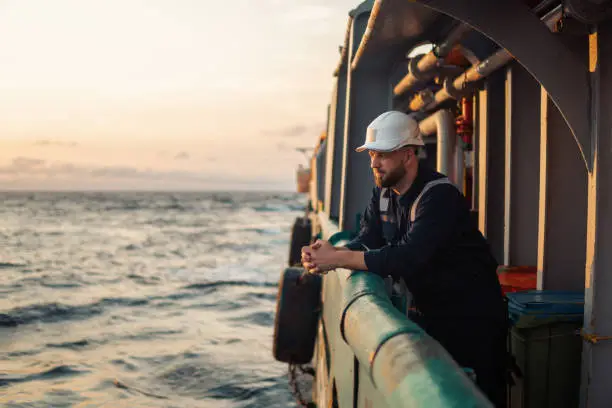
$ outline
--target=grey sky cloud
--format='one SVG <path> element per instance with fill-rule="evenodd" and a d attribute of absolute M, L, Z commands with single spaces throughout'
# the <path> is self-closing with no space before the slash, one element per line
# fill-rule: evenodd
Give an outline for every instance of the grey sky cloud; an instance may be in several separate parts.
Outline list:
<path fill-rule="evenodd" d="M 263 132 L 265 135 L 279 137 L 295 138 L 302 137 L 310 137 L 314 139 L 323 131 L 325 127 L 322 123 L 311 125 L 297 125 L 285 128 L 266 131 Z"/>
<path fill-rule="evenodd" d="M 279 151 L 289 151 L 293 149 L 293 147 L 284 142 L 280 142 L 279 144 L 278 142 L 276 146 Z"/>
<path fill-rule="evenodd" d="M 69 185 L 86 186 L 103 186 L 103 188 L 121 188 L 126 186 L 155 187 L 171 188 L 173 186 L 194 189 L 208 188 L 212 186 L 234 185 L 241 184 L 248 186 L 249 184 L 274 187 L 281 180 L 274 178 L 247 176 L 238 178 L 230 175 L 203 173 L 176 170 L 164 171 L 158 171 L 125 166 L 86 166 L 65 162 L 49 162 L 39 158 L 21 157 L 16 157 L 8 164 L 0 167 L 0 189 L 7 186 L 11 188 L 22 186 L 27 186 L 37 179 L 42 177 L 46 180 L 45 185 L 52 188 L 63 180 L 70 180 Z"/>
<path fill-rule="evenodd" d="M 16 157 L 8 165 L 0 166 L 0 174 L 11 176 L 37 176 L 41 175 L 50 177 L 61 176 L 87 176 L 93 178 L 115 178 L 138 179 L 183 179 L 192 181 L 197 180 L 205 180 L 206 178 L 196 173 L 172 171 L 163 171 L 141 170 L 133 167 L 125 166 L 85 166 L 64 162 L 48 162 L 42 159 L 25 157 Z"/>
<path fill-rule="evenodd" d="M 189 153 L 182 151 L 184 152 L 180 152 L 174 156 L 175 160 L 186 160 L 190 158 L 190 157 Z"/>
<path fill-rule="evenodd" d="M 291 152 L 291 153 L 295 152 L 301 154 L 303 154 L 301 150 L 299 149 L 305 149 L 308 154 L 310 154 L 312 149 L 312 147 L 307 145 L 301 144 L 292 144 L 284 142 L 279 142 L 276 146 L 279 151 L 284 152 Z"/>
<path fill-rule="evenodd" d="M 4 168 L 0 167 L 0 169 L 21 170 L 30 170 L 34 169 L 39 168 L 44 165 L 46 161 L 42 159 L 35 158 L 21 157 L 15 157 L 12 161 L 10 165 Z"/>
<path fill-rule="evenodd" d="M 79 143 L 72 141 L 63 141 L 46 139 L 42 139 L 34 142 L 33 144 L 37 146 L 47 146 L 68 147 L 77 147 Z"/>

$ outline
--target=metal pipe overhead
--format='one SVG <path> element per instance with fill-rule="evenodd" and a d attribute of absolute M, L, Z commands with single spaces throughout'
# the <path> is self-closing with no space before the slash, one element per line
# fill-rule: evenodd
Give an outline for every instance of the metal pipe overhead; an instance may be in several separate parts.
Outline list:
<path fill-rule="evenodd" d="M 471 67 L 462 74 L 452 80 L 448 80 L 444 82 L 444 87 L 433 96 L 433 100 L 428 100 L 426 95 L 416 96 L 410 103 L 410 109 L 414 111 L 423 110 L 430 110 L 447 100 L 453 98 L 458 99 L 466 87 L 475 82 L 486 77 L 512 60 L 513 56 L 504 49 L 502 49 L 493 54 L 493 55 L 480 63 Z"/>
<path fill-rule="evenodd" d="M 440 66 L 443 58 L 448 54 L 456 43 L 460 41 L 462 37 L 472 29 L 468 25 L 462 24 L 454 29 L 445 41 L 420 58 L 415 58 L 411 59 L 408 65 L 408 69 L 409 73 L 395 86 L 393 91 L 396 96 L 401 94 L 409 90 L 421 82 L 427 81 L 433 77 Z"/>
<path fill-rule="evenodd" d="M 452 178 L 456 176 L 453 164 L 455 163 L 455 153 L 457 141 L 455 130 L 455 115 L 449 110 L 440 110 L 419 123 L 419 128 L 424 137 L 435 133 L 437 136 L 437 160 L 436 167 L 437 171 Z M 455 184 L 459 181 L 454 180 Z"/>
<path fill-rule="evenodd" d="M 512 55 L 504 49 L 501 49 L 483 61 L 471 67 L 463 73 L 453 79 L 447 78 L 444 83 L 444 87 L 434 95 L 432 91 L 427 89 L 414 96 L 409 105 L 411 111 L 432 110 L 443 102 L 452 98 L 459 99 L 467 86 L 486 77 L 509 62 L 513 59 Z M 557 22 L 561 17 L 563 7 L 559 6 L 544 16 L 543 15 L 542 20 L 552 32 L 555 30 Z"/>

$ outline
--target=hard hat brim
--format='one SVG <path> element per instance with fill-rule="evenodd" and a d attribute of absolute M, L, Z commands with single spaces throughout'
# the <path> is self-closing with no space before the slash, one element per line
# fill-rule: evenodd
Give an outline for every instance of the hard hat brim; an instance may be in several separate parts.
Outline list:
<path fill-rule="evenodd" d="M 366 150 L 381 152 L 391 152 L 399 149 L 406 146 L 424 146 L 424 143 L 420 140 L 415 140 L 408 143 L 403 143 L 399 144 L 395 143 L 384 143 L 384 141 L 378 141 L 374 142 L 366 143 L 360 146 L 355 149 L 356 152 L 362 152 Z"/>

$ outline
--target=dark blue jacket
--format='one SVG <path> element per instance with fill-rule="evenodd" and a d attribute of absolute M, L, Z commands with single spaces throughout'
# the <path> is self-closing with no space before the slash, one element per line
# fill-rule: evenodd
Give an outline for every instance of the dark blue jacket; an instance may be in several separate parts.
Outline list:
<path fill-rule="evenodd" d="M 466 198 L 457 188 L 449 184 L 438 185 L 430 189 L 419 199 L 414 224 L 410 220 L 411 206 L 428 182 L 445 177 L 421 164 L 416 178 L 409 190 L 401 197 L 390 190 L 389 207 L 385 220 L 381 220 L 379 205 L 381 188 L 374 188 L 371 201 L 361 219 L 361 228 L 358 236 L 346 246 L 351 249 L 365 251 L 364 259 L 369 271 L 384 278 L 391 275 L 397 282 L 402 277 L 412 294 L 416 308 L 427 318 L 466 317 L 484 317 L 505 318 L 505 309 L 500 284 L 496 274 L 497 264 L 484 237 L 473 223 Z"/>

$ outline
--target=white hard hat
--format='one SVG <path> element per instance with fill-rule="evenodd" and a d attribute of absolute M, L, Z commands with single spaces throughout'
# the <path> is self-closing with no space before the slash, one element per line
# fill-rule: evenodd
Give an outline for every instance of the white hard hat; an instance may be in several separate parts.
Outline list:
<path fill-rule="evenodd" d="M 408 145 L 419 146 L 425 146 L 422 137 L 417 121 L 406 113 L 395 111 L 388 111 L 381 114 L 368 125 L 366 133 L 365 143 L 356 149 L 357 152 L 361 152 L 367 149 L 376 151 L 387 152 L 393 151 Z"/>

